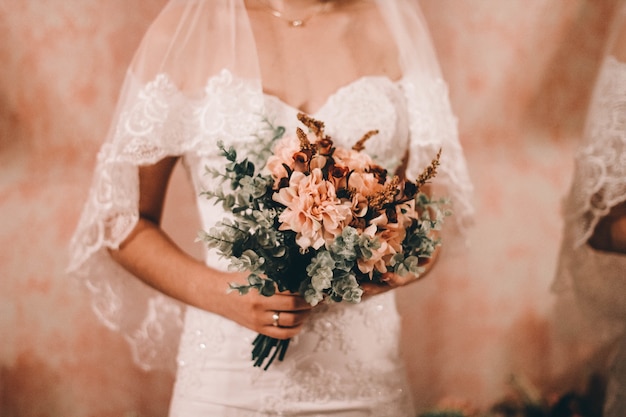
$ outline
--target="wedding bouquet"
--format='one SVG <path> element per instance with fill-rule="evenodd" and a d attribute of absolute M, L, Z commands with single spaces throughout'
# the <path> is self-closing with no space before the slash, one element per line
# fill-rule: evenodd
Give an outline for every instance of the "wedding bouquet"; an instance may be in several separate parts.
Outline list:
<path fill-rule="evenodd" d="M 264 166 L 259 170 L 249 158 L 238 161 L 235 148 L 226 149 L 222 143 L 218 145 L 227 161 L 224 172 L 207 167 L 208 173 L 230 184 L 229 190 L 223 187 L 202 194 L 220 204 L 232 215 L 222 220 L 207 232 L 201 232 L 198 238 L 230 260 L 230 269 L 250 272 L 246 283 L 233 283 L 230 288 L 244 294 L 255 288 L 264 296 L 272 296 L 277 290 L 301 294 L 312 306 L 322 302 L 359 302 L 363 293 L 361 284 L 366 282 L 383 283 L 387 273 L 420 275 L 423 271 L 421 261 L 431 256 L 440 242 L 432 231 L 439 229 L 447 212 L 445 199 L 433 200 L 420 189 L 435 176 L 441 151 L 415 182 L 390 175 L 362 151 L 366 141 L 378 131 L 367 132 L 351 149 L 335 146 L 332 138 L 324 133 L 324 123 L 300 113 L 297 118 L 308 130 L 297 127 L 295 135 L 285 135 L 285 128 L 271 126 L 269 139 L 260 142 L 266 145 L 257 155 Z M 277 356 L 282 361 L 290 340 L 279 340 L 260 334 L 254 342 L 252 357 L 255 366 L 269 366 Z"/>

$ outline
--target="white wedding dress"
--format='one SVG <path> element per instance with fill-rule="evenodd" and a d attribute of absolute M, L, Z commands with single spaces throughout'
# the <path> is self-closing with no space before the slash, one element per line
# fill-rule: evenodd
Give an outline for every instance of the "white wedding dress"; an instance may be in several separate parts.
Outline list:
<path fill-rule="evenodd" d="M 398 353 L 399 319 L 392 292 L 355 304 L 328 304 L 315 311 L 302 332 L 290 343 L 284 362 L 275 361 L 267 371 L 252 366 L 251 351 L 255 333 L 222 317 L 193 308 L 187 310 L 179 354 L 177 379 L 171 409 L 171 417 L 206 416 L 281 416 L 414 417 L 404 366 Z M 367 142 L 366 151 L 387 169 L 395 169 L 406 152 L 409 141 L 408 115 L 401 82 L 393 82 L 383 77 L 365 77 L 345 86 L 331 96 L 321 109 L 311 116 L 326 122 L 326 132 L 335 139 L 337 145 L 351 147 L 366 131 L 379 128 L 381 132 Z M 275 97 L 266 95 L 263 113 L 272 124 L 286 127 L 286 134 L 293 134 L 298 123 L 296 110 Z M 213 186 L 204 174 L 205 166 L 222 166 L 223 160 L 216 146 L 213 154 L 187 160 L 198 193 Z M 204 229 L 208 230 L 223 214 L 220 207 L 199 196 L 198 201 Z M 236 107 L 248 107 L 245 89 L 224 72 L 221 80 L 214 81 L 227 89 L 237 87 L 241 100 Z M 260 125 L 250 131 L 260 131 L 264 128 L 262 119 L 247 118 L 248 123 Z M 224 262 L 211 255 L 206 262 L 213 266 Z M 225 143 L 235 146 L 240 154 L 246 143 Z"/>
<path fill-rule="evenodd" d="M 166 156 L 180 156 L 193 183 L 202 229 L 207 230 L 226 215 L 219 206 L 199 195 L 216 184 L 205 172 L 206 165 L 219 169 L 226 163 L 217 146 L 218 140 L 235 148 L 242 157 L 259 145 L 259 135 L 268 124 L 285 126 L 287 134 L 295 132 L 297 111 L 277 98 L 263 93 L 253 35 L 243 0 L 171 0 L 140 46 L 126 79 L 109 135 L 99 154 L 92 187 L 72 242 L 70 271 L 83 281 L 94 297 L 92 305 L 97 317 L 110 328 L 120 332 L 129 343 L 135 362 L 144 369 L 175 368 L 176 380 L 170 411 L 171 417 L 326 416 L 349 417 L 415 417 L 399 347 L 400 320 L 392 291 L 356 304 L 327 304 L 315 310 L 302 331 L 290 344 L 283 362 L 275 361 L 267 371 L 254 367 L 251 358 L 253 332 L 222 317 L 183 305 L 145 285 L 110 259 L 107 249 L 119 247 L 137 223 L 139 194 L 138 166 L 153 164 Z M 406 167 L 406 176 L 414 179 L 442 148 L 442 159 L 433 186 L 452 201 L 454 214 L 445 227 L 451 227 L 444 244 L 451 244 L 454 237 L 463 237 L 472 215 L 471 185 L 448 98 L 447 87 L 440 74 L 423 19 L 413 0 L 368 0 L 380 10 L 381 18 L 391 30 L 401 55 L 403 78 L 395 81 L 381 76 L 363 76 L 339 88 L 312 116 L 326 123 L 326 131 L 338 145 L 351 146 L 369 130 L 381 131 L 366 142 L 366 151 L 391 172 L 400 166 Z M 226 261 L 207 250 L 206 263 L 214 268 L 227 269 Z"/>

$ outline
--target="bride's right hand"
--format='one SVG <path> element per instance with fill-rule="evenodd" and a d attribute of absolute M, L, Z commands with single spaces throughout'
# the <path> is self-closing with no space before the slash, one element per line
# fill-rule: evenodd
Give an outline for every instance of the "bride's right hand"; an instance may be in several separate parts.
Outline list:
<path fill-rule="evenodd" d="M 261 296 L 256 290 L 242 296 L 234 292 L 228 293 L 229 283 L 234 282 L 246 282 L 247 273 L 227 273 L 207 266 L 203 261 L 193 258 L 176 246 L 160 227 L 167 183 L 178 158 L 173 157 L 168 157 L 154 164 L 140 167 L 139 172 L 140 187 L 139 220 L 133 230 L 117 249 L 110 251 L 112 257 L 130 272 L 158 290 L 185 303 L 223 316 L 259 333 L 279 339 L 288 339 L 299 333 L 312 308 L 301 296 L 288 293 L 280 293 L 270 297 Z M 274 326 L 274 314 L 278 314 L 278 325 Z"/>
<path fill-rule="evenodd" d="M 229 292 L 225 290 L 217 313 L 235 322 L 256 332 L 278 339 L 290 339 L 301 331 L 306 320 L 313 308 L 302 296 L 288 292 L 278 292 L 269 297 L 261 295 L 258 291 L 252 290 L 243 296 L 236 291 Z M 226 274 L 228 282 L 245 282 L 247 275 L 238 274 L 234 275 Z"/>

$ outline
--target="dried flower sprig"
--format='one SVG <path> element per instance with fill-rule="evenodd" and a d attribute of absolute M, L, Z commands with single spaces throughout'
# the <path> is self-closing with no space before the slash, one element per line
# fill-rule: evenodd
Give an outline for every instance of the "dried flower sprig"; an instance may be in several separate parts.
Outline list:
<path fill-rule="evenodd" d="M 304 125 L 315 135 L 318 140 L 326 137 L 324 133 L 325 126 L 324 122 L 315 119 L 300 111 L 297 115 L 298 120 Z"/>
<path fill-rule="evenodd" d="M 399 176 L 393 176 L 390 182 L 386 184 L 382 190 L 373 194 L 366 196 L 369 205 L 372 210 L 379 212 L 384 209 L 386 205 L 392 204 L 396 201 L 396 197 L 400 192 L 399 186 L 400 182 Z"/>
<path fill-rule="evenodd" d="M 358 152 L 364 151 L 365 147 L 365 142 L 370 138 L 375 135 L 379 133 L 379 130 L 372 130 L 367 132 L 366 132 L 361 139 L 360 139 L 353 145 L 352 149 Z"/>
<path fill-rule="evenodd" d="M 442 149 L 439 150 L 435 158 L 431 162 L 418 177 L 416 180 L 416 184 L 418 189 L 425 185 L 428 181 L 435 177 L 437 173 L 437 168 L 440 164 L 440 160 Z"/>

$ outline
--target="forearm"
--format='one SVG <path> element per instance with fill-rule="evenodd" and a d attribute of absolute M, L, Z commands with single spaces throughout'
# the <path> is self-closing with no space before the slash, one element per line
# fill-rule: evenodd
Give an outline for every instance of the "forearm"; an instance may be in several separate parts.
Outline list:
<path fill-rule="evenodd" d="M 110 251 L 112 258 L 131 273 L 149 285 L 163 293 L 190 305 L 207 310 L 220 313 L 221 298 L 226 293 L 230 274 L 221 272 L 208 267 L 198 260 L 189 255 L 176 246 L 170 238 L 156 224 L 141 218 L 129 237 L 120 245 L 119 249 Z"/>

